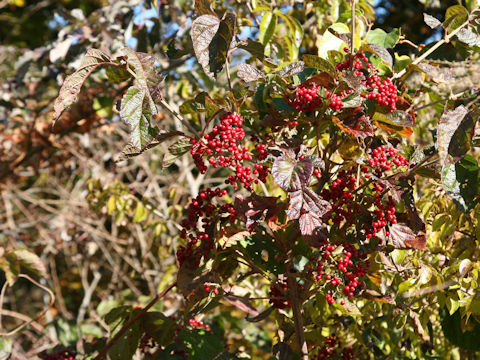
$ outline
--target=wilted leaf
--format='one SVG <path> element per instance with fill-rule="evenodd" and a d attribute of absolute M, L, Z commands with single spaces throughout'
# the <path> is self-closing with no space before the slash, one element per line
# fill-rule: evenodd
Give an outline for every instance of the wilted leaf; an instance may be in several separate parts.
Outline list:
<path fill-rule="evenodd" d="M 234 245 L 246 237 L 250 235 L 250 232 L 243 229 L 232 226 L 223 226 L 219 231 L 218 235 L 218 239 L 219 243 L 223 246 L 229 245 Z"/>
<path fill-rule="evenodd" d="M 142 154 L 146 151 L 152 148 L 173 137 L 177 136 L 184 135 L 184 133 L 180 131 L 175 130 L 171 131 L 167 131 L 161 130 L 155 137 L 140 150 L 136 147 L 131 144 L 127 144 L 122 151 L 119 157 L 116 161 L 121 161 L 138 156 Z"/>
<path fill-rule="evenodd" d="M 392 245 L 397 249 L 418 249 L 423 250 L 426 245 L 426 238 L 425 233 L 415 234 L 413 230 L 405 224 L 397 223 L 389 226 L 390 235 L 389 239 L 390 239 Z"/>
<path fill-rule="evenodd" d="M 393 59 L 391 55 L 386 48 L 381 45 L 375 44 L 364 44 L 366 45 L 362 46 L 362 51 L 368 51 L 376 55 L 386 64 L 391 68 L 393 67 Z"/>
<path fill-rule="evenodd" d="M 213 74 L 210 70 L 210 50 L 209 52 L 210 45 L 218 30 L 220 25 L 220 19 L 214 15 L 202 15 L 193 21 L 191 28 L 191 34 L 194 50 L 198 61 L 208 76 L 213 78 Z"/>
<path fill-rule="evenodd" d="M 364 82 L 365 78 L 363 74 L 360 76 L 355 75 L 354 71 L 348 70 L 343 72 L 342 73 L 342 77 L 348 86 L 356 92 L 361 92 L 365 90 L 366 88 L 364 84 Z"/>
<path fill-rule="evenodd" d="M 389 132 L 397 132 L 401 135 L 407 137 L 414 133 L 411 128 L 414 124 L 414 119 L 410 113 L 402 110 L 397 110 L 393 112 L 385 114 L 379 112 L 375 112 L 372 118 L 374 124 L 380 128 Z"/>
<path fill-rule="evenodd" d="M 218 29 L 209 46 L 209 69 L 214 77 L 223 69 L 232 40 L 235 34 L 236 18 L 235 14 L 227 12 L 220 22 Z"/>
<path fill-rule="evenodd" d="M 459 40 L 466 44 L 470 46 L 480 46 L 480 36 L 476 34 L 472 31 L 468 29 L 464 28 L 462 28 L 456 35 L 458 39 Z"/>
<path fill-rule="evenodd" d="M 79 68 L 72 74 L 66 78 L 55 101 L 53 118 L 56 122 L 61 114 L 76 101 L 78 95 L 83 84 L 89 75 L 98 67 L 110 63 L 110 57 L 98 49 L 89 49 L 82 60 Z"/>
<path fill-rule="evenodd" d="M 438 123 L 437 132 L 437 143 L 440 160 L 440 164 L 450 163 L 454 163 L 466 154 L 471 147 L 474 131 L 475 123 L 468 110 L 462 105 L 453 110 L 446 110 L 442 115 Z"/>
<path fill-rule="evenodd" d="M 285 66 L 280 70 L 276 73 L 281 77 L 287 77 L 295 75 L 303 71 L 304 67 L 304 62 L 302 61 L 297 61 L 292 63 Z"/>
<path fill-rule="evenodd" d="M 264 74 L 254 66 L 247 64 L 243 63 L 238 65 L 237 72 L 237 76 L 244 81 L 247 82 L 255 81 L 259 79 L 264 77 Z"/>
<path fill-rule="evenodd" d="M 121 103 L 120 116 L 131 126 L 131 144 L 140 150 L 146 146 L 153 138 L 151 134 L 151 128 L 150 124 L 152 115 L 159 113 L 150 93 L 146 88 L 142 87 L 142 88 L 131 86 L 123 97 Z"/>
<path fill-rule="evenodd" d="M 449 82 L 453 80 L 453 74 L 451 70 L 446 68 L 442 68 L 431 65 L 427 63 L 422 63 L 415 66 L 419 68 L 419 69 L 429 76 L 432 80 L 433 81 L 437 83 L 445 83 Z"/>
<path fill-rule="evenodd" d="M 338 117 L 334 116 L 332 120 L 339 128 L 348 133 L 352 134 L 357 137 L 364 139 L 369 136 L 373 136 L 374 134 L 372 125 L 370 120 L 368 116 L 366 116 L 362 107 L 356 107 L 343 112 Z"/>
<path fill-rule="evenodd" d="M 441 25 L 441 21 L 440 21 L 434 17 L 428 14 L 424 13 L 424 20 L 427 25 L 431 28 L 434 29 Z"/>
<path fill-rule="evenodd" d="M 249 314 L 250 316 L 255 317 L 259 315 L 260 314 L 258 310 L 246 299 L 234 296 L 225 296 L 225 299 L 231 304 L 240 310 Z"/>
<path fill-rule="evenodd" d="M 294 191 L 299 190 L 307 184 L 313 172 L 313 165 L 311 160 L 307 158 L 297 158 L 293 150 L 284 150 L 281 156 L 277 157 L 274 162 L 271 170 L 274 180 L 280 188 L 286 191 Z"/>
<path fill-rule="evenodd" d="M 178 157 L 181 156 L 186 153 L 191 149 L 191 146 L 190 139 L 185 137 L 183 137 L 168 147 L 169 152 L 174 155 Z"/>

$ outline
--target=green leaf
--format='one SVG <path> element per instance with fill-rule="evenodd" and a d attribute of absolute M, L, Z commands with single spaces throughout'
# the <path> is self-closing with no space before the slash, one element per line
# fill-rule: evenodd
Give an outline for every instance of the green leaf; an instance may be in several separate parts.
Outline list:
<path fill-rule="evenodd" d="M 390 33 L 386 33 L 383 29 L 375 29 L 367 32 L 366 39 L 367 43 L 379 45 L 385 48 L 393 48 L 399 40 L 400 36 L 400 29 L 393 29 Z"/>
<path fill-rule="evenodd" d="M 469 320 L 469 328 L 472 330 L 463 331 L 462 326 L 462 320 L 460 310 L 456 310 L 451 316 L 447 310 L 443 310 L 441 313 L 441 323 L 444 335 L 452 344 L 466 350 L 475 351 L 480 350 L 480 324 L 472 316 Z"/>
<path fill-rule="evenodd" d="M 395 57 L 394 66 L 393 68 L 395 72 L 399 72 L 406 68 L 412 62 L 409 56 L 405 55 L 401 55 L 400 57 L 397 53 L 395 53 Z"/>
<path fill-rule="evenodd" d="M 302 61 L 305 63 L 306 67 L 309 67 L 324 71 L 332 75 L 335 74 L 335 67 L 328 61 L 318 56 L 312 55 L 307 55 L 307 54 L 302 56 Z"/>
<path fill-rule="evenodd" d="M 13 252 L 6 254 L 0 258 L 0 268 L 5 272 L 5 276 L 8 283 L 11 287 L 14 284 L 20 273 L 20 264 L 17 258 Z"/>
<path fill-rule="evenodd" d="M 260 28 L 259 41 L 265 46 L 269 42 L 273 35 L 274 34 L 277 23 L 277 15 L 271 11 L 267 11 L 263 16 L 260 24 Z"/>
<path fill-rule="evenodd" d="M 13 345 L 12 338 L 10 337 L 3 337 L 1 338 L 0 339 L 0 359 L 2 360 L 6 360 L 11 358 L 12 351 L 13 349 Z"/>
<path fill-rule="evenodd" d="M 442 165 L 446 163 L 454 163 L 461 159 L 469 150 L 472 144 L 474 132 L 475 122 L 468 110 L 462 104 L 454 110 L 446 110 L 442 115 L 438 123 L 437 132 L 437 143 L 440 160 L 440 164 Z"/>
<path fill-rule="evenodd" d="M 161 346 L 166 346 L 170 344 L 175 335 L 176 322 L 159 312 L 147 312 L 142 319 L 142 326 L 143 330 L 147 333 Z"/>
<path fill-rule="evenodd" d="M 222 359 L 221 355 L 224 351 L 223 341 L 220 336 L 203 330 L 194 330 L 184 329 L 179 333 L 179 337 L 187 349 L 188 355 L 189 353 L 188 359 L 196 360 L 215 359 Z"/>
<path fill-rule="evenodd" d="M 61 88 L 58 96 L 55 100 L 53 117 L 54 121 L 58 120 L 62 113 L 75 102 L 83 84 L 90 74 L 100 66 L 108 64 L 111 60 L 109 56 L 97 49 L 89 49 L 83 58 L 78 69 L 72 74 L 66 78 Z"/>
<path fill-rule="evenodd" d="M 26 249 L 17 249 L 13 251 L 22 271 L 26 271 L 34 274 L 38 276 L 45 277 L 47 274 L 46 267 L 38 256 L 34 253 Z"/>
<path fill-rule="evenodd" d="M 110 349 L 108 353 L 112 360 L 128 360 L 132 359 L 134 354 L 137 350 L 141 334 L 141 321 L 136 321 L 120 338 Z M 112 339 L 120 330 L 139 310 L 132 310 L 132 308 L 128 306 L 121 306 L 111 310 L 104 318 L 110 329 L 110 339 Z"/>
<path fill-rule="evenodd" d="M 157 106 L 155 104 L 150 93 L 146 87 L 140 87 L 131 86 L 123 97 L 121 103 L 120 115 L 131 127 L 130 141 L 133 146 L 140 150 L 146 146 L 154 138 L 151 134 L 151 116 L 158 114 Z"/>
<path fill-rule="evenodd" d="M 265 59 L 264 58 L 264 54 L 265 46 L 261 43 L 257 41 L 254 41 L 248 38 L 247 39 L 239 43 L 238 43 L 237 47 L 244 50 L 248 51 L 253 57 L 258 58 L 261 60 Z"/>
<path fill-rule="evenodd" d="M 182 137 L 177 141 L 171 145 L 170 145 L 168 149 L 171 154 L 178 157 L 181 156 L 186 153 L 191 149 L 191 146 L 190 139 L 185 137 Z"/>
<path fill-rule="evenodd" d="M 442 26 L 450 31 L 458 28 L 468 20 L 469 14 L 467 9 L 461 5 L 455 5 L 448 8 L 445 15 L 445 20 Z"/>
<path fill-rule="evenodd" d="M 450 196 L 459 210 L 466 213 L 475 206 L 478 201 L 478 188 L 480 172 L 477 162 L 472 156 L 468 155 L 455 164 L 445 163 L 442 169 L 442 184 L 444 189 Z"/>
<path fill-rule="evenodd" d="M 143 221 L 147 218 L 149 213 L 141 201 L 138 201 L 135 209 L 133 221 L 134 223 L 138 223 Z"/>

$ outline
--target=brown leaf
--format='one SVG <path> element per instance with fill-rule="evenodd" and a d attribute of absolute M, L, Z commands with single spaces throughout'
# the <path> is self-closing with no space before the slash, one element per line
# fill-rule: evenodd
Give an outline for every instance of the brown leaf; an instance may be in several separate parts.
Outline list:
<path fill-rule="evenodd" d="M 327 72 L 322 72 L 320 73 L 315 75 L 311 77 L 304 82 L 303 81 L 302 86 L 308 86 L 315 85 L 319 87 L 323 87 L 327 89 L 332 89 L 335 85 L 335 79 Z"/>

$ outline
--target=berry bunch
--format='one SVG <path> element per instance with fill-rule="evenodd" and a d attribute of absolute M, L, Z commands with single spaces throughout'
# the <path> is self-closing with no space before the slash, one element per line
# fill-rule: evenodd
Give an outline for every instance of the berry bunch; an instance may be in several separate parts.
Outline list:
<path fill-rule="evenodd" d="M 227 113 L 220 117 L 220 125 L 216 125 L 210 133 L 205 134 L 201 140 L 191 139 L 191 148 L 190 152 L 197 167 L 201 173 L 206 173 L 208 166 L 203 159 L 205 155 L 208 159 L 207 163 L 214 168 L 222 167 L 234 169 L 236 175 L 230 175 L 224 183 L 233 185 L 235 189 L 238 189 L 238 183 L 243 184 L 247 189 L 252 190 L 252 183 L 257 183 L 264 180 L 268 172 L 268 168 L 259 164 L 255 164 L 253 168 L 251 166 L 242 164 L 245 161 L 251 161 L 253 158 L 247 147 L 240 145 L 245 137 L 245 132 L 242 127 L 243 121 L 239 114 L 231 113 Z"/>
<path fill-rule="evenodd" d="M 326 337 L 325 345 L 320 349 L 318 354 L 313 358 L 317 360 L 329 359 L 333 359 L 350 360 L 355 358 L 355 354 L 352 346 L 344 348 L 338 336 L 334 335 Z"/>
<path fill-rule="evenodd" d="M 208 293 L 211 291 L 214 295 L 218 295 L 219 293 L 219 289 L 216 287 L 211 288 L 211 285 L 207 283 L 205 284 L 204 285 L 204 291 Z"/>
<path fill-rule="evenodd" d="M 47 360 L 74 360 L 77 354 L 73 351 L 68 349 L 61 349 L 56 351 L 49 354 L 45 353 L 43 353 L 39 354 L 40 359 Z"/>
<path fill-rule="evenodd" d="M 318 93 L 319 87 L 313 84 L 314 85 L 301 85 L 296 87 L 293 94 L 295 96 L 291 99 L 286 93 L 285 97 L 290 106 L 294 108 L 298 111 L 310 112 L 315 110 L 321 107 L 323 103 Z"/>
<path fill-rule="evenodd" d="M 203 329 L 207 331 L 212 332 L 209 325 L 203 323 L 205 322 L 193 319 L 190 319 L 188 322 L 190 326 L 194 329 Z"/>
<path fill-rule="evenodd" d="M 182 228 L 180 235 L 183 239 L 188 239 L 188 243 L 184 246 L 180 246 L 177 252 L 177 258 L 180 264 L 187 260 L 191 262 L 191 266 L 195 267 L 199 265 L 202 255 L 207 255 L 214 247 L 214 243 L 207 232 L 214 218 L 218 215 L 226 213 L 230 214 L 232 222 L 236 217 L 236 213 L 234 207 L 230 204 L 224 204 L 216 207 L 213 203 L 213 199 L 217 197 L 222 197 L 227 194 L 227 190 L 218 188 L 214 189 L 208 188 L 204 191 L 201 191 L 191 202 L 187 211 L 187 217 L 181 222 Z"/>
<path fill-rule="evenodd" d="M 155 350 L 158 346 L 157 342 L 148 334 L 144 334 L 141 339 L 140 341 L 139 348 L 142 354 L 147 357 L 152 357 L 155 351 Z"/>
<path fill-rule="evenodd" d="M 338 295 L 350 298 L 354 297 L 357 289 L 361 289 L 365 286 L 361 278 L 366 275 L 369 265 L 369 261 L 365 260 L 366 255 L 355 248 L 354 244 L 346 243 L 342 244 L 338 243 L 334 245 L 330 244 L 325 240 L 320 247 L 319 256 L 310 258 L 310 267 L 314 276 L 314 280 L 318 282 L 322 281 L 327 290 L 325 296 L 329 304 L 334 304 Z M 338 248 L 340 249 L 342 245 L 342 252 L 334 257 L 332 253 Z M 344 305 L 345 301 L 341 299 L 340 304 Z"/>
<path fill-rule="evenodd" d="M 280 282 L 280 281 L 270 287 L 270 292 L 269 301 L 272 305 L 274 307 L 278 309 L 282 309 L 291 308 L 291 304 L 290 300 L 286 297 L 286 292 L 288 288 L 287 284 L 284 282 Z"/>
<path fill-rule="evenodd" d="M 366 99 L 370 99 L 375 101 L 381 105 L 388 107 L 390 112 L 397 110 L 396 104 L 398 99 L 397 88 L 392 82 L 389 77 L 382 81 L 375 66 L 369 62 L 365 54 L 360 51 L 353 56 L 353 60 L 351 54 L 347 54 L 347 59 L 336 66 L 337 70 L 342 72 L 348 70 L 352 65 L 354 69 L 354 75 L 361 78 L 363 84 L 366 88 L 366 92 L 360 95 Z M 343 50 L 349 52 L 348 47 Z"/>

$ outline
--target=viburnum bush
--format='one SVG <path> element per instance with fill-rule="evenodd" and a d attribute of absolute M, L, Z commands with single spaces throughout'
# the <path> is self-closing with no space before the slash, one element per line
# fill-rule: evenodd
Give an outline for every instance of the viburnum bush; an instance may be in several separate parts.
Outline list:
<path fill-rule="evenodd" d="M 449 77 L 448 62 L 426 62 L 443 45 L 467 57 L 479 52 L 479 12 L 473 4 L 451 6 L 442 22 L 425 13 L 426 25 L 444 32 L 441 40 L 426 47 L 413 44 L 397 30 L 372 29 L 370 5 L 363 1 L 341 1 L 340 15 L 321 11 L 318 2 L 295 2 L 283 5 L 251 1 L 237 14 L 228 6 L 204 0 L 198 0 L 191 10 L 190 40 L 181 47 L 172 40 L 165 48 L 147 54 L 125 46 L 111 53 L 90 47 L 73 74 L 66 77 L 54 105 L 55 122 L 76 100 L 82 87 L 93 71 L 102 69 L 102 80 L 122 89 L 114 113 L 130 126 L 130 140 L 116 160 L 119 168 L 156 146 L 165 146 L 160 159 L 150 171 L 173 171 L 174 167 L 191 166 L 189 174 L 203 180 L 199 189 L 192 189 L 186 206 L 169 215 L 176 221 L 169 243 L 174 250 L 176 279 L 145 305 L 144 299 L 109 308 L 100 323 L 109 330 L 108 338 L 98 339 L 76 351 L 62 348 L 41 353 L 41 359 L 75 359 L 77 353 L 84 358 L 221 359 L 269 358 L 286 359 L 435 359 L 448 353 L 453 345 L 469 353 L 479 349 L 478 248 L 477 225 L 480 170 L 476 160 L 475 126 L 479 115 L 476 91 L 440 99 L 426 96 L 422 82 L 436 84 Z M 185 62 L 188 70 L 200 65 L 202 76 L 194 87 L 164 70 L 164 55 L 177 61 L 190 52 L 198 63 Z M 111 216 L 120 206 L 93 180 L 87 197 L 93 210 L 105 207 Z M 443 267 L 457 260 L 441 255 L 442 242 L 468 244 L 461 233 L 472 243 L 453 253 L 462 260 L 454 267 Z M 119 185 L 113 189 L 125 208 L 144 208 L 137 193 L 127 201 L 124 188 Z M 443 106 L 430 133 L 420 131 L 433 120 L 424 110 L 439 104 Z M 304 36 L 319 13 L 327 19 L 321 33 L 316 26 L 311 39 Z M 181 297 L 181 306 L 171 311 L 166 297 L 174 291 Z M 451 217 L 435 217 L 441 212 L 440 196 L 450 204 Z M 407 46 L 412 55 L 399 55 L 397 46 Z M 241 326 L 233 319 L 239 311 L 246 320 Z M 173 88 L 180 93 L 181 102 L 171 101 Z M 460 231 L 446 235 L 449 221 Z M 134 222 L 141 223 L 147 216 L 134 215 Z M 436 340 L 441 333 L 452 345 Z M 427 193 L 432 195 L 430 204 L 422 196 Z M 20 254 L 10 256 L 21 263 Z M 449 298 L 441 292 L 455 291 Z M 162 12 L 169 7 L 161 1 Z"/>

